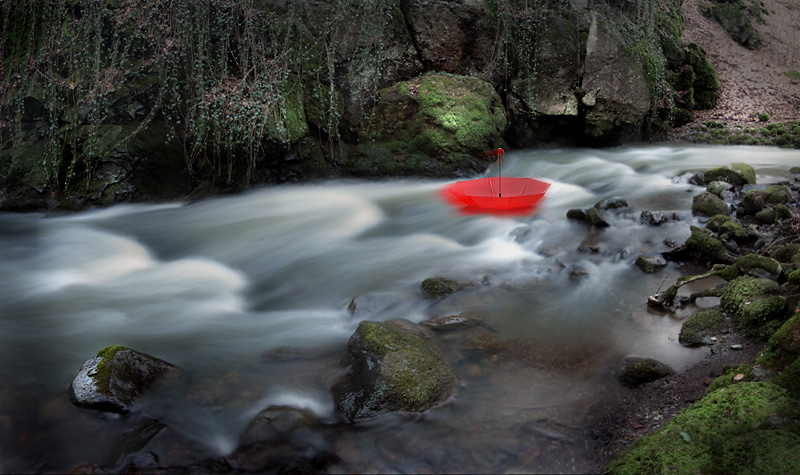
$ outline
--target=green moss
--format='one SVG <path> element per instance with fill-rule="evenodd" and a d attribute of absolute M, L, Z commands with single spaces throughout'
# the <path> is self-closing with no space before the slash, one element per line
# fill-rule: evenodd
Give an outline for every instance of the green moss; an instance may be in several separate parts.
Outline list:
<path fill-rule="evenodd" d="M 759 474 L 781 474 L 800 473 L 800 453 L 797 449 L 800 445 L 800 436 L 787 430 L 756 430 L 733 438 L 724 442 L 721 451 L 721 458 L 722 464 L 718 469 L 718 473 Z"/>
<path fill-rule="evenodd" d="M 779 329 L 770 337 L 764 352 L 757 358 L 757 363 L 767 367 L 780 369 L 787 365 L 794 360 L 800 355 L 800 313 L 796 313 L 779 327 Z"/>
<path fill-rule="evenodd" d="M 796 269 L 789 274 L 787 280 L 789 284 L 797 286 L 800 286 L 800 269 Z"/>
<path fill-rule="evenodd" d="M 800 357 L 798 357 L 778 375 L 771 380 L 773 383 L 786 389 L 790 395 L 796 399 L 800 399 Z"/>
<path fill-rule="evenodd" d="M 684 244 L 685 248 L 699 259 L 706 260 L 714 263 L 723 262 L 727 262 L 731 260 L 727 255 L 727 251 L 724 245 L 718 240 L 711 236 L 708 230 L 691 225 L 691 235 Z"/>
<path fill-rule="evenodd" d="M 760 211 L 766 207 L 775 206 L 789 202 L 791 199 L 791 194 L 785 186 L 781 185 L 772 185 L 762 190 L 756 189 L 750 190 L 743 195 L 742 206 L 746 213 L 751 215 Z"/>
<path fill-rule="evenodd" d="M 443 393 L 450 390 L 458 379 L 434 341 L 421 333 L 401 326 L 390 320 L 386 322 L 361 322 L 356 332 L 360 337 L 365 347 L 380 358 L 381 372 L 381 387 L 369 397 L 366 406 L 372 408 L 385 407 L 389 409 L 417 412 L 430 408 Z"/>
<path fill-rule="evenodd" d="M 94 381 L 99 392 L 109 394 L 110 390 L 109 386 L 111 374 L 113 367 L 112 361 L 115 355 L 120 351 L 131 351 L 129 348 L 118 345 L 111 345 L 100 350 L 96 356 L 102 359 L 96 364 L 96 368 L 94 374 Z"/>
<path fill-rule="evenodd" d="M 725 455 L 718 449 L 728 440 L 754 431 L 768 424 L 772 417 L 787 412 L 791 403 L 784 389 L 770 383 L 750 382 L 722 388 L 709 394 L 695 404 L 684 410 L 662 428 L 644 437 L 633 444 L 630 449 L 618 456 L 604 469 L 605 473 L 622 474 L 667 473 L 716 473 Z"/>
<path fill-rule="evenodd" d="M 707 389 L 707 393 L 710 393 L 722 388 L 730 386 L 734 384 L 754 381 L 755 379 L 752 373 L 753 366 L 749 364 L 743 364 L 739 365 L 726 367 L 723 374 L 713 380 Z M 740 375 L 738 380 L 736 375 Z"/>
<path fill-rule="evenodd" d="M 752 275 L 756 277 L 768 277 L 777 280 L 780 276 L 782 272 L 782 268 L 779 262 L 772 258 L 755 254 L 748 254 L 737 259 L 736 264 L 742 272 L 742 273 Z"/>
<path fill-rule="evenodd" d="M 781 318 L 785 310 L 785 302 L 779 297 L 772 295 L 777 292 L 779 288 L 778 284 L 771 280 L 746 276 L 742 276 L 732 281 L 722 290 L 721 303 L 723 308 L 733 320 L 738 330 L 747 335 L 759 338 L 766 339 L 775 331 L 780 323 L 774 320 Z"/>

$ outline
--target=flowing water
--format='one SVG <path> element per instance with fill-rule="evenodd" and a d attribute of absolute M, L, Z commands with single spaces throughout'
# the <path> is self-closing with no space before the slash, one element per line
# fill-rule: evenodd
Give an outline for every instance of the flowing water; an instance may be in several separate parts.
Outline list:
<path fill-rule="evenodd" d="M 623 393 L 612 374 L 627 353 L 654 357 L 680 370 L 704 357 L 707 350 L 682 348 L 677 342 L 681 316 L 648 311 L 645 299 L 681 274 L 695 271 L 672 263 L 659 273 L 645 274 L 633 264 L 639 253 L 666 251 L 665 238 L 681 244 L 689 234 L 691 198 L 703 190 L 687 182 L 693 172 L 737 161 L 754 165 L 760 184 L 782 181 L 800 161 L 799 152 L 768 148 L 647 146 L 604 150 L 576 149 L 508 152 L 502 175 L 535 177 L 552 184 L 545 201 L 534 216 L 503 217 L 460 214 L 437 197 L 444 180 L 338 181 L 262 188 L 236 196 L 185 203 L 126 205 L 66 215 L 0 214 L 0 469 L 5 472 L 63 472 L 87 465 L 118 471 L 139 454 L 151 466 L 181 466 L 235 454 L 239 437 L 255 414 L 272 404 L 311 409 L 324 428 L 308 436 L 306 453 L 334 454 L 323 467 L 330 472 L 585 472 L 597 469 L 598 457 L 590 433 L 594 407 Z M 348 339 L 360 321 L 400 317 L 418 321 L 467 312 L 490 326 L 495 347 L 491 352 L 449 331 L 441 339 L 463 385 L 450 402 L 419 416 L 386 416 L 347 425 L 334 412 L 329 388 L 339 373 Z M 184 368 L 173 388 L 153 391 L 129 416 L 113 416 L 72 406 L 66 394 L 82 363 L 110 344 L 126 345 Z M 611 226 L 593 234 L 586 224 L 565 219 L 568 208 L 587 208 L 613 194 L 625 198 L 631 207 L 611 218 Z M 434 275 L 476 282 L 470 288 L 440 300 L 424 299 L 419 282 Z M 660 227 L 640 225 L 639 214 L 644 209 L 663 211 L 671 220 Z M 355 297 L 361 297 L 355 313 L 347 308 Z"/>

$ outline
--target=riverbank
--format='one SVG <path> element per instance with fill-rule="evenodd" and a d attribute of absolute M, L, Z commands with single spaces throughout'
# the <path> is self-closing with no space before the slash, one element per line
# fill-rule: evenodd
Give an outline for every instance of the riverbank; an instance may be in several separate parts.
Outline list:
<path fill-rule="evenodd" d="M 746 243 L 740 238 L 733 257 L 721 247 L 727 256 L 714 258 L 711 244 L 704 245 L 703 258 L 709 261 L 709 274 L 723 276 L 727 282 L 702 295 L 723 296 L 722 305 L 714 307 L 726 310 L 728 323 L 705 336 L 711 347 L 710 354 L 700 362 L 683 371 L 637 387 L 612 404 L 598 407 L 597 425 L 594 432 L 604 464 L 614 460 L 613 470 L 635 468 L 643 456 L 656 459 L 660 456 L 650 452 L 644 439 L 652 437 L 666 437 L 663 431 L 683 411 L 694 409 L 697 403 L 715 390 L 738 382 L 775 381 L 782 387 L 789 390 L 789 397 L 798 397 L 794 386 L 785 382 L 793 376 L 797 363 L 791 364 L 795 356 L 796 335 L 792 333 L 800 295 L 797 279 L 800 242 L 798 216 L 800 197 L 800 177 L 768 189 L 777 191 L 779 187 L 788 192 L 775 204 L 788 210 L 784 218 L 761 223 L 747 216 L 755 214 L 746 211 L 748 199 L 743 199 L 733 214 L 734 218 L 715 215 L 706 225 L 721 234 L 714 234 L 696 231 L 684 247 L 689 248 L 691 239 L 698 235 L 715 236 L 728 242 L 727 249 L 734 250 L 733 239 L 725 235 L 717 225 L 719 221 L 742 221 L 752 236 L 759 235 L 767 238 Z M 762 298 L 773 299 L 780 307 L 770 316 L 760 317 L 754 326 L 744 327 L 745 321 L 738 314 L 748 309 L 730 304 L 732 294 L 743 291 L 742 305 L 758 304 Z M 798 424 L 796 414 L 790 410 L 790 415 L 780 422 L 758 423 L 743 432 L 766 428 L 771 431 L 787 429 L 796 434 Z M 746 260 L 769 266 L 778 261 L 771 257 L 781 259 L 782 264 L 777 264 L 778 274 L 764 280 L 768 273 L 753 269 L 746 271 L 741 263 Z M 744 288 L 743 279 L 750 279 L 752 283 L 763 282 L 772 288 L 764 297 Z M 671 453 L 665 456 L 681 468 L 678 454 Z M 737 262 L 726 266 L 716 262 L 725 260 L 729 257 Z M 686 432 L 680 433 L 688 443 L 692 436 Z M 681 303 L 692 305 L 693 300 L 682 298 Z M 657 302 L 666 292 L 649 299 Z M 722 460 L 727 455 L 715 455 L 716 461 Z M 730 272 L 731 267 L 740 267 L 736 272 Z M 655 466 L 664 461 L 654 461 Z"/>

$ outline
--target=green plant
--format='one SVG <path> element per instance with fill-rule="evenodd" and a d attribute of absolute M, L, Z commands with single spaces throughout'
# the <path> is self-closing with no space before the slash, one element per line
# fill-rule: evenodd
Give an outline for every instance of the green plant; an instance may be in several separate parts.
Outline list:
<path fill-rule="evenodd" d="M 760 122 L 767 122 L 769 119 L 769 115 L 766 113 L 761 112 L 763 113 L 758 113 L 758 118 Z"/>

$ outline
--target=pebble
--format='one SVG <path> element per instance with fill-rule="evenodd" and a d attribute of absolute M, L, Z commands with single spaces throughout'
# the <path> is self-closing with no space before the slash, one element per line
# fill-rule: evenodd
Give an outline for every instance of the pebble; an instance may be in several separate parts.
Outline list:
<path fill-rule="evenodd" d="M 744 347 L 740 344 L 733 344 L 732 346 L 731 344 L 731 349 L 736 350 L 742 350 L 743 348 Z"/>

